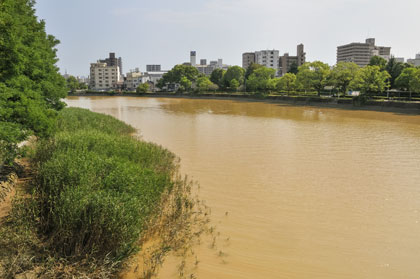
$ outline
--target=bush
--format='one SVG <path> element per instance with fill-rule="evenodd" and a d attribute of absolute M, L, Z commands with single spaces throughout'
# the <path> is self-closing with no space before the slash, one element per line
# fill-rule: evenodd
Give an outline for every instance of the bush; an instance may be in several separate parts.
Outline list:
<path fill-rule="evenodd" d="M 0 170 L 5 166 L 13 164 L 14 159 L 19 153 L 18 143 L 22 141 L 26 138 L 29 133 L 23 129 L 20 125 L 13 123 L 4 122 L 0 122 Z"/>
<path fill-rule="evenodd" d="M 129 136 L 133 128 L 111 117 L 94 113 L 81 109 L 65 109 L 59 114 L 58 131 L 52 138 L 40 141 L 33 159 L 38 165 L 35 190 L 35 197 L 40 214 L 40 223 L 41 231 L 48 236 L 53 249 L 65 256 L 84 257 L 89 254 L 98 257 L 110 257 L 118 260 L 126 257 L 136 250 L 136 243 L 145 227 L 146 222 L 158 206 L 162 192 L 173 187 L 172 177 L 176 170 L 175 157 L 172 153 L 156 145 L 137 140 Z"/>
<path fill-rule="evenodd" d="M 140 83 L 136 89 L 136 93 L 147 93 L 149 90 L 149 84 L 147 83 L 142 83 L 141 85 Z"/>

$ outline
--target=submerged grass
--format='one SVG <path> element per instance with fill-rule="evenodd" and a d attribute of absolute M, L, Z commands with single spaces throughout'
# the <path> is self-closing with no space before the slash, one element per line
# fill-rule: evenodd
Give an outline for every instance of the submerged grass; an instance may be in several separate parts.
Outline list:
<path fill-rule="evenodd" d="M 114 278 L 121 267 L 121 263 L 140 249 L 147 235 L 159 233 L 164 240 L 158 254 L 163 255 L 170 250 L 179 250 L 206 230 L 202 228 L 193 228 L 193 224 L 207 225 L 208 216 L 192 196 L 190 183 L 178 176 L 178 160 L 174 154 L 159 146 L 139 140 L 130 136 L 136 129 L 109 116 L 95 113 L 82 109 L 70 108 L 62 111 L 58 119 L 56 132 L 51 138 L 39 140 L 32 155 L 32 164 L 36 172 L 30 196 L 16 201 L 12 213 L 0 228 L 0 278 L 13 278 L 18 274 L 31 271 L 39 278 Z M 144 274 L 153 274 L 157 266 L 152 264 Z"/>

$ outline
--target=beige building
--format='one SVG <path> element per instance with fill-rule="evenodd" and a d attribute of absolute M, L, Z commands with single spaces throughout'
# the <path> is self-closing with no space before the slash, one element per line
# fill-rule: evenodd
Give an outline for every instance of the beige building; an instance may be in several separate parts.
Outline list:
<path fill-rule="evenodd" d="M 373 56 L 379 56 L 387 60 L 389 60 L 391 56 L 391 47 L 375 46 L 375 38 L 368 38 L 365 43 L 353 43 L 337 47 L 337 62 L 353 62 L 362 67 L 363 67 L 369 64 L 370 60 Z"/>
<path fill-rule="evenodd" d="M 304 45 L 300 43 L 297 47 L 297 55 L 295 56 L 290 56 L 289 53 L 285 53 L 284 55 L 279 58 L 279 75 L 282 76 L 290 71 L 292 65 L 294 64 L 298 67 L 302 65 L 306 62 L 306 54 L 304 51 Z"/>
<path fill-rule="evenodd" d="M 118 84 L 121 80 L 120 69 L 118 65 L 113 65 L 111 66 L 106 63 L 98 62 L 96 63 L 91 63 L 90 70 L 90 80 L 89 87 L 94 90 L 108 90 L 117 88 Z"/>

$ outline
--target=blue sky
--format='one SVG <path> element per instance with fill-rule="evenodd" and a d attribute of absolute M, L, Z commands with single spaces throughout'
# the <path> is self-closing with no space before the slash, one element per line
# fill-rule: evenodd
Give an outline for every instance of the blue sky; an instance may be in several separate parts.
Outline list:
<path fill-rule="evenodd" d="M 391 46 L 393 54 L 398 57 L 412 58 L 420 49 L 420 38 L 419 34 L 420 20 L 420 0 L 288 0 L 156 0 L 152 1 L 138 0 L 38 0 L 36 6 L 38 18 L 46 20 L 47 32 L 58 38 L 62 42 L 58 47 L 59 64 L 60 69 L 74 75 L 88 75 L 90 62 L 107 57 L 109 52 L 114 52 L 123 58 L 124 73 L 136 67 L 145 70 L 145 64 L 161 64 L 164 69 L 169 69 L 177 64 L 189 61 L 189 50 L 196 50 L 199 59 L 215 60 L 222 57 L 225 63 L 233 65 L 241 65 L 242 52 L 266 49 L 278 49 L 282 53 L 295 54 L 297 44 L 304 43 L 308 61 L 320 60 L 331 64 L 335 63 L 336 49 L 338 45 L 365 40 L 368 36 L 376 38 L 377 45 Z"/>

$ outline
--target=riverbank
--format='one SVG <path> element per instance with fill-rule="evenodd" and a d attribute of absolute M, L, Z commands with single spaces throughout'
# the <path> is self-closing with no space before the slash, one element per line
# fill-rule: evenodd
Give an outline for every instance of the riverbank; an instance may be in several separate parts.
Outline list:
<path fill-rule="evenodd" d="M 151 238 L 157 239 L 156 234 L 160 237 L 160 244 L 143 260 L 149 264 L 138 268 L 144 274 L 154 274 L 168 251 L 183 249 L 202 234 L 196 230 L 205 228 L 209 216 L 197 212 L 202 208 L 191 194 L 192 184 L 186 179 L 181 179 L 178 173 L 179 160 L 173 153 L 157 145 L 132 136 L 136 129 L 110 116 L 75 108 L 68 108 L 59 113 L 56 132 L 49 138 L 38 139 L 30 152 L 27 166 L 34 174 L 17 193 L 10 193 L 14 187 L 8 185 L 4 201 L 0 201 L 0 278 L 116 278 L 126 267 L 130 258 L 138 253 Z"/>
<path fill-rule="evenodd" d="M 126 97 L 140 97 L 163 98 L 177 98 L 200 99 L 212 99 L 235 100 L 254 102 L 261 102 L 276 103 L 295 106 L 304 106 L 323 107 L 350 110 L 365 110 L 391 112 L 410 114 L 420 114 L 420 102 L 399 101 L 382 99 L 378 100 L 368 100 L 362 105 L 355 105 L 352 98 L 344 98 L 317 96 L 294 96 L 272 95 L 265 96 L 234 93 L 213 93 L 191 94 L 177 94 L 168 92 L 150 93 L 126 93 L 92 92 L 87 93 L 72 93 L 68 96 L 83 97 L 119 96 Z"/>

